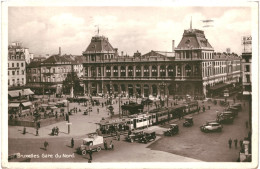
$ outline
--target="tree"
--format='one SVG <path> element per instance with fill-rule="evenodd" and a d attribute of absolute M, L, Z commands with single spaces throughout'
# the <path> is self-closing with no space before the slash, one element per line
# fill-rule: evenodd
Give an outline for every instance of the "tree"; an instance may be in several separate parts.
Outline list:
<path fill-rule="evenodd" d="M 63 82 L 63 93 L 66 94 L 70 94 L 70 90 L 73 85 L 74 92 L 75 94 L 79 94 L 84 92 L 84 88 L 81 86 L 80 85 L 80 80 L 75 72 L 71 72 L 69 73 L 68 73 L 66 78 Z"/>

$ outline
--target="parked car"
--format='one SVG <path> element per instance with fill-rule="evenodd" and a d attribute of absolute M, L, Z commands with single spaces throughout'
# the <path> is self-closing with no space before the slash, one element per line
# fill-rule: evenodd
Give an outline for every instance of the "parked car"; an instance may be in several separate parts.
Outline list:
<path fill-rule="evenodd" d="M 143 130 L 134 130 L 136 131 L 132 131 L 131 134 L 127 134 L 129 135 L 125 137 L 125 140 L 131 142 L 131 143 L 135 141 L 138 141 L 142 136 L 143 138 L 144 132 Z"/>
<path fill-rule="evenodd" d="M 232 112 L 230 111 L 227 111 L 223 112 L 217 115 L 217 122 L 220 123 L 233 123 L 235 116 L 236 115 Z"/>
<path fill-rule="evenodd" d="M 142 137 L 139 138 L 138 142 L 145 143 L 145 144 L 151 141 L 154 141 L 156 138 L 156 133 L 152 131 L 145 131 Z"/>
<path fill-rule="evenodd" d="M 242 110 L 242 106 L 241 103 L 235 103 L 230 106 L 233 107 L 234 107 L 238 109 L 238 111 L 241 111 Z"/>
<path fill-rule="evenodd" d="M 185 117 L 185 121 L 183 123 L 184 128 L 185 127 L 189 127 L 193 125 L 194 124 L 193 121 L 193 117 Z"/>
<path fill-rule="evenodd" d="M 210 123 L 200 126 L 201 131 L 204 132 L 219 131 L 219 132 L 222 131 L 223 126 L 221 124 L 214 122 L 210 122 Z"/>
<path fill-rule="evenodd" d="M 171 136 L 179 133 L 179 128 L 177 124 L 170 124 L 170 128 L 168 128 L 165 132 L 164 130 L 164 135 L 167 136 Z"/>
<path fill-rule="evenodd" d="M 235 107 L 231 106 L 227 108 L 226 111 L 231 111 L 236 117 L 238 114 L 239 109 Z"/>
<path fill-rule="evenodd" d="M 96 133 L 92 133 L 88 135 L 88 137 L 83 139 L 83 143 L 80 147 L 80 150 L 82 155 L 87 155 L 85 154 L 89 151 L 97 151 L 97 152 L 101 151 L 103 144 L 103 136 L 100 136 Z"/>

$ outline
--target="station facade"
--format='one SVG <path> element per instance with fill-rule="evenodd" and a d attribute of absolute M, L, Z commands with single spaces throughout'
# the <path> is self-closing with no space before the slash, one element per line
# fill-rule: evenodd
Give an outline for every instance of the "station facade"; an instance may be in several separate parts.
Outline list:
<path fill-rule="evenodd" d="M 113 48 L 106 37 L 97 35 L 92 38 L 90 43 L 87 48 L 83 53 L 85 60 L 83 64 L 84 70 L 83 80 L 84 84 L 84 90 L 86 94 L 95 95 L 99 94 L 112 95 L 110 94 L 128 96 L 164 98 L 170 96 L 183 96 L 187 95 L 196 96 L 207 96 L 211 88 L 217 89 L 219 84 L 221 86 L 228 84 L 238 82 L 241 75 L 240 57 L 233 53 L 216 53 L 204 35 L 204 31 L 190 28 L 184 31 L 181 41 L 175 49 L 173 40 L 173 50 L 170 52 L 156 51 L 152 51 L 142 55 L 137 51 L 133 56 L 119 55 L 117 48 Z"/>

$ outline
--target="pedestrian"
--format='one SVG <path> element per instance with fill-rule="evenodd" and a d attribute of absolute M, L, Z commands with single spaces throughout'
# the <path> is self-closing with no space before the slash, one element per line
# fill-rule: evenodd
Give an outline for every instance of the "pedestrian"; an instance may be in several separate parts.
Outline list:
<path fill-rule="evenodd" d="M 120 133 L 121 132 L 117 131 L 117 140 L 120 141 Z"/>
<path fill-rule="evenodd" d="M 25 125 L 23 129 L 23 134 L 26 134 L 26 130 Z"/>
<path fill-rule="evenodd" d="M 237 148 L 237 144 L 238 140 L 236 139 L 234 140 L 235 148 Z"/>
<path fill-rule="evenodd" d="M 232 139 L 230 138 L 228 142 L 229 146 L 230 149 L 232 145 Z"/>
<path fill-rule="evenodd" d="M 89 150 L 89 160 L 92 161 L 92 150 Z"/>
<path fill-rule="evenodd" d="M 72 137 L 71 142 L 71 148 L 75 147 L 74 146 L 74 139 Z"/>
<path fill-rule="evenodd" d="M 59 128 L 57 126 L 56 129 L 56 133 L 58 137 L 59 132 Z"/>
<path fill-rule="evenodd" d="M 246 121 L 246 129 L 248 129 L 248 121 Z"/>
<path fill-rule="evenodd" d="M 199 105 L 198 109 L 198 113 L 200 113 L 200 111 L 201 107 Z"/>
<path fill-rule="evenodd" d="M 38 136 L 39 135 L 38 128 L 36 130 L 36 136 Z"/>
<path fill-rule="evenodd" d="M 210 106 L 208 106 L 209 111 L 210 110 Z"/>
<path fill-rule="evenodd" d="M 97 108 L 97 112 L 99 115 L 99 108 Z"/>
<path fill-rule="evenodd" d="M 205 106 L 203 104 L 203 112 L 205 112 Z"/>
<path fill-rule="evenodd" d="M 113 150 L 114 150 L 114 146 L 112 142 L 112 139 L 110 142 L 110 149 Z"/>
<path fill-rule="evenodd" d="M 47 150 L 47 146 L 49 145 L 47 141 L 46 142 L 45 140 L 44 145 L 45 150 Z"/>
<path fill-rule="evenodd" d="M 105 139 L 104 144 L 104 149 L 107 150 L 107 143 Z"/>
<path fill-rule="evenodd" d="M 243 140 L 240 140 L 240 147 L 242 150 L 243 144 Z"/>

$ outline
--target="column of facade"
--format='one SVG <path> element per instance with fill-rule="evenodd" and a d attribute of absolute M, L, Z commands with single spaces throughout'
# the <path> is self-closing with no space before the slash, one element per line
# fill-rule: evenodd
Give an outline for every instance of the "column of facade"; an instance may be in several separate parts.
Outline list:
<path fill-rule="evenodd" d="M 159 84 L 155 85 L 157 86 L 157 97 L 160 96 L 161 96 L 161 89 Z"/>
<path fill-rule="evenodd" d="M 106 66 L 103 67 L 104 71 L 103 70 L 104 73 L 103 77 L 106 77 Z"/>
<path fill-rule="evenodd" d="M 118 66 L 118 77 L 121 77 L 121 66 Z"/>
<path fill-rule="evenodd" d="M 128 77 L 128 66 L 125 66 L 126 70 L 125 68 L 126 72 L 124 73 L 126 73 L 126 77 Z"/>
<path fill-rule="evenodd" d="M 152 65 L 149 65 L 149 77 L 152 77 Z"/>
<path fill-rule="evenodd" d="M 144 84 L 141 84 L 141 96 L 144 97 Z"/>
<path fill-rule="evenodd" d="M 133 77 L 136 77 L 136 65 L 134 65 L 133 68 Z"/>
<path fill-rule="evenodd" d="M 157 65 L 157 77 L 160 77 L 160 65 Z"/>
<path fill-rule="evenodd" d="M 141 77 L 144 77 L 144 66 L 142 64 L 141 69 Z"/>
<path fill-rule="evenodd" d="M 168 77 L 168 65 L 166 65 L 165 68 L 166 73 L 166 77 Z"/>
<path fill-rule="evenodd" d="M 89 67 L 88 65 L 88 77 L 91 77 L 90 65 Z"/>
<path fill-rule="evenodd" d="M 111 70 L 111 77 L 114 77 L 114 71 L 113 73 L 114 67 L 112 64 L 110 68 Z"/>
<path fill-rule="evenodd" d="M 99 85 L 101 84 L 97 83 L 96 82 L 97 88 L 97 93 L 100 93 L 99 89 Z"/>

